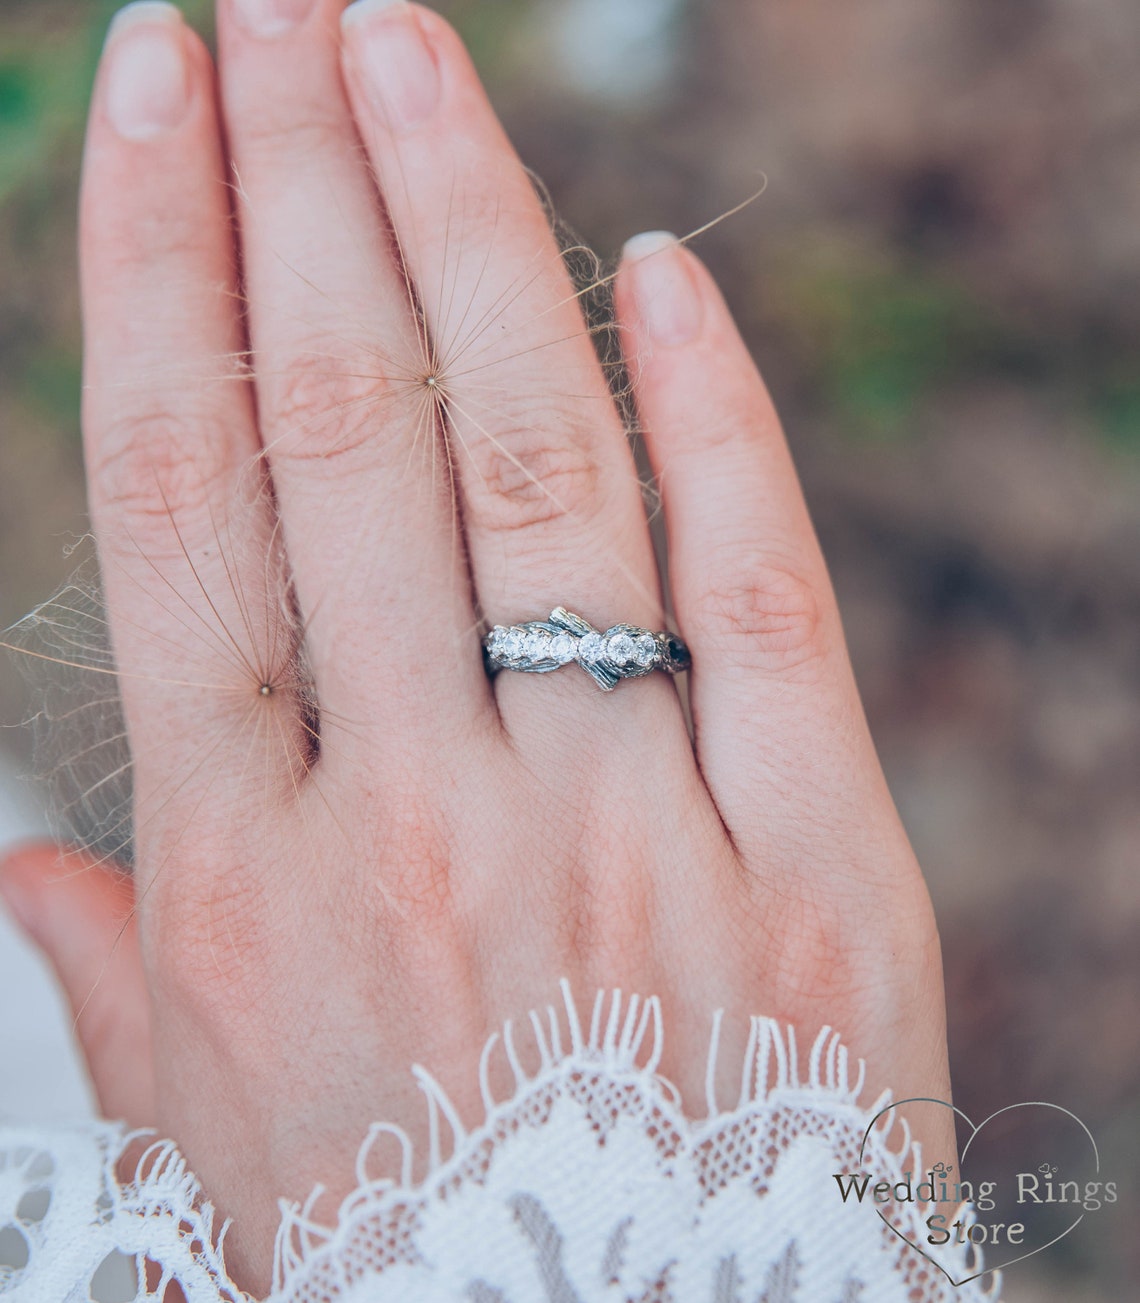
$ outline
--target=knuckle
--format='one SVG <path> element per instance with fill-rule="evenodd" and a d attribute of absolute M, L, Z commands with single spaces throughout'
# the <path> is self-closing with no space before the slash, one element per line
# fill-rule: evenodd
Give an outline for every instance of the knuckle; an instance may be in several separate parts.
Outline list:
<path fill-rule="evenodd" d="M 782 949 L 778 953 L 776 968 L 777 980 L 781 988 L 791 990 L 800 996 L 827 1001 L 845 999 L 861 986 L 862 980 L 856 969 L 851 934 L 835 911 L 822 904 L 813 894 L 802 896 L 789 910 L 783 933 L 795 943 Z"/>
<path fill-rule="evenodd" d="M 471 451 L 476 469 L 477 491 L 467 493 L 467 515 L 474 527 L 490 532 L 506 534 L 541 526 L 564 516 L 588 524 L 600 508 L 604 498 L 599 464 L 584 434 L 560 426 L 552 430 L 516 426 L 481 435 Z"/>
<path fill-rule="evenodd" d="M 148 902 L 148 934 L 149 966 L 163 995 L 202 1026 L 231 1025 L 242 1020 L 257 1003 L 273 978 L 280 949 L 265 885 L 251 866 L 229 865 L 220 870 L 171 873 L 171 881 Z"/>
<path fill-rule="evenodd" d="M 603 985 L 624 981 L 629 973 L 648 972 L 657 933 L 658 910 L 656 868 L 645 855 L 646 837 L 632 829 L 612 832 L 596 840 L 588 839 L 583 853 L 570 857 L 557 874 L 562 893 L 557 905 L 560 922 L 559 945 L 579 969 L 593 971 Z"/>
<path fill-rule="evenodd" d="M 248 113 L 242 123 L 241 138 L 242 151 L 248 159 L 274 164 L 285 156 L 293 167 L 299 158 L 324 159 L 342 152 L 350 137 L 343 119 L 318 102 L 297 103 L 294 112 L 285 115 L 268 111 Z"/>
<path fill-rule="evenodd" d="M 443 846 L 421 845 L 405 854 L 397 870 L 389 869 L 377 885 L 381 900 L 381 910 L 389 927 L 398 932 L 424 937 L 434 934 L 443 921 L 449 919 L 452 902 L 452 855 Z"/>
<path fill-rule="evenodd" d="M 593 880 L 580 897 L 572 952 L 579 963 L 595 965 L 600 974 L 638 972 L 647 972 L 650 961 L 655 903 L 646 875 L 626 869 L 621 884 L 608 890 Z"/>
<path fill-rule="evenodd" d="M 373 893 L 366 913 L 382 920 L 384 929 L 394 934 L 431 935 L 449 914 L 453 904 L 453 871 L 457 858 L 453 837 L 439 808 L 438 793 L 392 787 L 382 797 L 369 802 L 374 811 L 365 827 L 365 839 L 374 849 L 373 859 L 384 868 L 373 879 Z"/>
<path fill-rule="evenodd" d="M 811 675 L 827 653 L 829 639 L 826 609 L 818 581 L 800 568 L 769 556 L 761 556 L 735 565 L 725 577 L 705 590 L 698 602 L 697 618 L 716 643 L 719 657 L 725 668 L 784 675 Z"/>
<path fill-rule="evenodd" d="M 311 348 L 295 348 L 269 385 L 268 411 L 274 459 L 311 463 L 315 460 L 333 460 L 375 442 L 391 387 L 376 363 L 363 360 L 355 364 L 332 356 L 328 341 L 317 341 Z"/>
<path fill-rule="evenodd" d="M 798 876 L 781 868 L 777 895 L 769 878 L 765 889 L 750 894 L 735 921 L 754 946 L 756 929 L 764 933 L 773 983 L 798 1008 L 816 1007 L 832 1021 L 840 1010 L 889 1005 L 891 991 L 918 989 L 933 970 L 930 957 L 937 954 L 938 944 L 932 909 L 920 876 L 907 874 L 890 885 L 843 881 L 839 864 L 816 863 L 814 870 Z"/>
<path fill-rule="evenodd" d="M 767 970 L 773 985 L 790 1007 L 802 1009 L 818 1006 L 834 1019 L 874 983 L 874 957 L 866 952 L 866 929 L 853 929 L 851 918 L 816 889 L 794 889 L 775 902 L 770 897 L 741 912 L 737 919 L 755 946 L 755 929 L 759 929 L 766 939 Z"/>
<path fill-rule="evenodd" d="M 742 403 L 719 406 L 709 412 L 699 429 L 699 448 L 701 457 L 710 458 L 724 451 L 730 451 L 740 447 L 742 441 L 754 436 L 757 420 L 754 403 L 747 404 Z"/>
<path fill-rule="evenodd" d="M 153 534 L 156 522 L 168 526 L 172 517 L 201 513 L 214 501 L 230 470 L 229 439 L 218 436 L 218 422 L 174 413 L 164 408 L 143 408 L 120 414 L 99 431 L 89 463 L 89 477 L 93 495 L 103 507 L 110 508 L 130 528 Z"/>
<path fill-rule="evenodd" d="M 102 204 L 97 214 L 91 214 L 85 233 L 85 241 L 97 244 L 98 261 L 114 272 L 138 275 L 138 270 L 160 267 L 168 277 L 172 268 L 193 265 L 213 245 L 214 231 L 199 219 L 199 209 L 178 202 L 171 195 L 168 202 L 153 202 L 145 206 Z"/>

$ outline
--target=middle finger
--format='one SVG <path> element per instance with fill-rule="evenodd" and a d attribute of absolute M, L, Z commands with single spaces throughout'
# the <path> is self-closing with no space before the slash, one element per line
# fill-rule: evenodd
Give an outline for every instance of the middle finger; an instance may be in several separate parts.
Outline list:
<path fill-rule="evenodd" d="M 339 72 L 339 0 L 222 0 L 219 6 L 220 66 L 224 109 L 239 192 L 244 265 L 262 437 L 270 463 L 322 704 L 349 719 L 376 721 L 389 736 L 409 737 L 407 719 L 415 717 L 422 737 L 424 711 L 441 702 L 440 724 L 468 716 L 456 703 L 489 701 L 480 666 L 472 607 L 447 467 L 432 410 L 408 382 L 415 370 L 419 335 L 407 287 L 394 259 L 378 195 L 358 143 Z M 411 655 L 409 630 L 431 627 L 430 655 Z"/>
<path fill-rule="evenodd" d="M 421 295 L 461 487 L 463 518 L 476 590 L 484 614 L 496 624 L 544 617 L 557 604 L 570 606 L 601 627 L 618 622 L 655 623 L 661 618 L 658 582 L 634 462 L 569 276 L 534 186 L 502 131 L 461 42 L 441 17 L 415 4 L 360 0 L 345 12 L 345 67 L 361 136 L 379 175 L 400 246 Z M 506 690 L 545 699 L 553 689 L 512 682 Z"/>

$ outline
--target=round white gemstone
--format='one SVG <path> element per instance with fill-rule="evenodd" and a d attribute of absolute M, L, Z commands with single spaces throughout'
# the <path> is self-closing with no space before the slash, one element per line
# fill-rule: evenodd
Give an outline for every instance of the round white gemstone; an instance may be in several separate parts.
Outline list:
<path fill-rule="evenodd" d="M 582 661 L 592 663 L 598 661 L 603 656 L 603 640 L 602 635 L 596 632 L 591 632 L 582 636 L 578 643 L 578 656 Z"/>
<path fill-rule="evenodd" d="M 634 660 L 636 664 L 644 668 L 652 665 L 657 655 L 657 644 L 652 634 L 646 632 L 638 636 L 634 653 Z"/>
<path fill-rule="evenodd" d="M 568 663 L 574 659 L 576 650 L 575 639 L 568 633 L 563 632 L 555 635 L 551 641 L 550 654 L 551 658 L 562 664 Z"/>
<path fill-rule="evenodd" d="M 616 666 L 627 666 L 634 660 L 636 651 L 634 640 L 628 633 L 621 632 L 611 636 L 608 641 L 607 650 L 610 659 Z"/>
<path fill-rule="evenodd" d="M 515 659 L 522 655 L 525 647 L 525 635 L 522 630 L 512 628 L 505 634 L 502 644 L 502 655 L 510 659 Z"/>
<path fill-rule="evenodd" d="M 487 641 L 488 649 L 492 654 L 497 655 L 501 653 L 504 639 L 506 631 L 500 626 L 496 626 L 491 630 Z"/>
<path fill-rule="evenodd" d="M 525 654 L 532 659 L 548 659 L 551 637 L 547 630 L 531 630 L 526 634 L 525 643 Z"/>

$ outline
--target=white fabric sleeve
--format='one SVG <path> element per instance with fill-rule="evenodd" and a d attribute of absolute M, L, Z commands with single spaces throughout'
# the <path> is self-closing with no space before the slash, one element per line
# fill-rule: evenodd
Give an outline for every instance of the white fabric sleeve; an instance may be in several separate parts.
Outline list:
<path fill-rule="evenodd" d="M 983 1280 L 977 1248 L 940 1250 L 940 1261 L 961 1286 L 903 1240 L 867 1200 L 843 1199 L 834 1174 L 867 1171 L 894 1181 L 923 1165 L 902 1123 L 869 1125 L 890 1097 L 861 1107 L 862 1064 L 853 1076 L 840 1037 L 824 1027 L 801 1064 L 793 1030 L 753 1017 L 738 1097 L 721 1102 L 713 1090 L 720 1016 L 714 1018 L 703 1120 L 695 1120 L 658 1069 L 664 1033 L 659 1002 L 600 992 L 586 1024 L 564 986 L 565 1007 L 532 1014 L 525 1033 L 542 1058 L 536 1073 L 523 1071 L 510 1023 L 491 1039 L 478 1066 L 486 1115 L 481 1126 L 466 1132 L 443 1090 L 424 1069 L 414 1069 L 428 1103 L 428 1176 L 414 1182 L 412 1146 L 400 1128 L 378 1122 L 357 1158 L 358 1188 L 343 1202 L 335 1226 L 318 1225 L 307 1206 L 282 1205 L 272 1299 L 277 1303 L 811 1303 L 994 1303 L 1001 1287 L 994 1275 Z M 0 1127 L 0 1295 L 5 1303 L 118 1303 L 163 1298 L 167 1285 L 177 1281 L 188 1303 L 233 1303 L 246 1297 L 226 1276 L 224 1227 L 172 1142 L 154 1142 L 124 1176 L 123 1153 L 140 1139 L 118 1124 L 97 1122 L 49 1130 Z M 512 1067 L 515 1088 L 508 1099 L 492 1098 L 488 1065 L 497 1053 Z M 921 1206 L 903 1204 L 896 1226 L 922 1244 Z"/>

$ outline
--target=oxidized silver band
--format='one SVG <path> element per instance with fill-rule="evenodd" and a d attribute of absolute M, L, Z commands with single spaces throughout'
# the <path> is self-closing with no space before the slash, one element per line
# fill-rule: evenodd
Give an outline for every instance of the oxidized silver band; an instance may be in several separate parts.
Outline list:
<path fill-rule="evenodd" d="M 605 692 L 613 689 L 621 679 L 642 677 L 658 669 L 674 674 L 690 668 L 691 657 L 682 639 L 668 631 L 656 632 L 626 624 L 613 625 L 602 633 L 580 617 L 558 606 L 547 620 L 526 622 L 508 627 L 496 625 L 482 639 L 486 666 L 490 673 L 503 669 L 533 673 L 548 673 L 570 663 L 578 663 Z"/>

